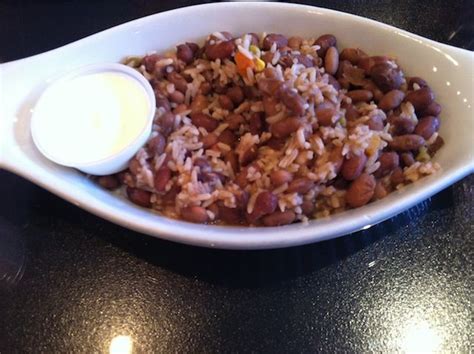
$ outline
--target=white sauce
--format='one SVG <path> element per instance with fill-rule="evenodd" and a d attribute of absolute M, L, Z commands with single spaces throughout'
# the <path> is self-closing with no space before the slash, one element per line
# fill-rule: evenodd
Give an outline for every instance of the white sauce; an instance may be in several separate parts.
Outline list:
<path fill-rule="evenodd" d="M 150 104 L 145 89 L 133 78 L 125 74 L 110 71 L 83 75 L 61 82 L 56 83 L 46 90 L 35 108 L 35 142 L 46 156 L 56 162 L 66 165 L 85 164 L 103 159 L 112 156 L 131 144 L 138 137 L 145 127 L 150 109 Z"/>

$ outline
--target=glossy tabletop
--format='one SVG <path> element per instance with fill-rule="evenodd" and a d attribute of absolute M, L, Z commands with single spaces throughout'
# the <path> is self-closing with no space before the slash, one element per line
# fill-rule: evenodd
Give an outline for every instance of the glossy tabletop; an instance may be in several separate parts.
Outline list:
<path fill-rule="evenodd" d="M 469 176 L 430 199 L 392 219 L 366 230 L 330 241 L 294 248 L 264 251 L 220 251 L 180 245 L 136 233 L 107 222 L 68 203 L 25 180 L 5 171 L 0 171 L 0 353 L 31 352 L 109 352 L 113 353 L 253 351 L 262 352 L 378 352 L 443 351 L 461 353 L 473 351 L 473 256 L 474 176 Z M 0 3 L 0 62 L 15 60 L 46 51 L 118 24 L 153 13 L 196 3 L 191 1 L 151 1 L 143 0 L 87 1 L 5 0 Z M 473 1 L 336 1 L 303 2 L 369 17 L 444 43 L 474 50 Z"/>

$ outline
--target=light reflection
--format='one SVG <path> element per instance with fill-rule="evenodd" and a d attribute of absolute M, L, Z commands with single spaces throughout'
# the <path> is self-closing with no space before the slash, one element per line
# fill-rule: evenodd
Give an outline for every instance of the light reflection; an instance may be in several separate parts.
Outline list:
<path fill-rule="evenodd" d="M 438 70 L 436 66 L 433 66 L 433 70 L 432 68 L 433 72 L 437 72 Z"/>
<path fill-rule="evenodd" d="M 362 230 L 366 230 L 372 227 L 374 225 L 371 224 L 369 224 L 367 225 L 363 227 L 362 226 Z"/>
<path fill-rule="evenodd" d="M 443 339 L 440 333 L 430 326 L 429 322 L 425 320 L 418 320 L 407 323 L 401 334 L 399 346 L 403 352 L 410 353 L 432 353 L 440 350 Z"/>
<path fill-rule="evenodd" d="M 452 84 L 448 81 L 446 82 L 447 86 L 450 86 Z"/>
<path fill-rule="evenodd" d="M 465 98 L 464 97 L 463 102 L 467 103 L 467 99 Z"/>
<path fill-rule="evenodd" d="M 459 95 L 462 93 L 459 91 L 458 90 L 456 94 Z"/>
<path fill-rule="evenodd" d="M 111 341 L 109 349 L 109 353 L 112 354 L 128 354 L 132 353 L 133 346 L 133 342 L 131 337 L 126 335 L 121 335 L 114 337 Z"/>

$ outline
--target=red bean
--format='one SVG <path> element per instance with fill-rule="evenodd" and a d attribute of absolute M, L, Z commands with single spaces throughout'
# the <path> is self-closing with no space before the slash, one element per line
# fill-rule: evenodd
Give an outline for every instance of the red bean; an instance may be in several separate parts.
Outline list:
<path fill-rule="evenodd" d="M 182 208 L 181 211 L 181 215 L 184 220 L 195 223 L 203 223 L 207 222 L 209 217 L 205 208 L 198 206 L 187 206 L 189 207 Z"/>
<path fill-rule="evenodd" d="M 371 175 L 364 173 L 352 182 L 349 188 L 346 193 L 345 198 L 346 202 L 350 207 L 355 208 L 360 207 L 368 203 L 372 198 L 374 194 L 375 190 L 376 183 L 375 178 Z"/>
<path fill-rule="evenodd" d="M 265 114 L 268 116 L 272 116 L 278 113 L 278 111 L 276 108 L 276 104 L 277 106 L 278 102 L 275 97 L 268 96 L 264 96 L 266 97 L 263 97 L 263 103 Z"/>
<path fill-rule="evenodd" d="M 334 87 L 335 89 L 339 91 L 341 89 L 341 85 L 340 84 L 333 76 L 328 74 L 328 83 Z"/>
<path fill-rule="evenodd" d="M 437 117 L 440 115 L 441 111 L 441 107 L 437 102 L 433 101 L 426 107 L 419 112 L 419 115 L 423 117 L 426 116 L 433 116 Z"/>
<path fill-rule="evenodd" d="M 345 159 L 342 165 L 342 170 L 341 172 L 343 177 L 347 180 L 354 180 L 360 176 L 364 168 L 367 161 L 367 157 L 363 152 L 359 155 L 355 155 L 353 154 L 348 157 L 350 158 Z"/>
<path fill-rule="evenodd" d="M 147 72 L 152 73 L 156 70 L 155 69 L 156 62 L 162 58 L 163 57 L 157 54 L 151 54 L 153 55 L 148 55 L 143 58 L 142 60 L 142 64 L 144 65 Z"/>
<path fill-rule="evenodd" d="M 218 99 L 220 105 L 223 109 L 228 110 L 232 110 L 234 107 L 234 105 L 232 101 L 228 96 L 224 95 L 220 95 Z"/>
<path fill-rule="evenodd" d="M 161 155 L 164 151 L 166 146 L 166 139 L 159 133 L 157 133 L 148 143 L 148 150 L 149 150 L 151 154 L 157 155 Z"/>
<path fill-rule="evenodd" d="M 218 121 L 212 118 L 208 115 L 203 113 L 192 113 L 190 116 L 192 123 L 198 127 L 202 127 L 208 131 L 212 131 L 216 129 L 219 125 Z"/>
<path fill-rule="evenodd" d="M 263 78 L 259 80 L 258 81 L 258 86 L 259 90 L 266 94 L 270 96 L 272 96 L 276 95 L 279 90 L 280 90 L 283 83 L 283 82 L 277 79 L 271 78 Z"/>
<path fill-rule="evenodd" d="M 314 186 L 314 182 L 309 179 L 305 177 L 303 177 L 294 180 L 290 183 L 287 190 L 285 191 L 288 193 L 295 193 L 304 194 L 308 192 Z"/>
<path fill-rule="evenodd" d="M 410 118 L 402 116 L 390 115 L 392 116 L 389 116 L 388 120 L 391 125 L 391 130 L 393 135 L 402 135 L 409 134 L 413 133 L 413 132 L 415 128 L 415 122 Z"/>
<path fill-rule="evenodd" d="M 389 142 L 389 147 L 397 151 L 401 151 L 403 152 L 408 151 L 417 150 L 425 144 L 425 139 L 419 135 L 413 134 L 404 135 L 393 137 L 393 141 Z"/>
<path fill-rule="evenodd" d="M 340 59 L 341 61 L 346 60 L 350 62 L 354 65 L 358 65 L 357 64 L 362 57 L 367 57 L 367 54 L 360 49 L 358 48 L 344 48 L 341 53 L 340 55 Z"/>
<path fill-rule="evenodd" d="M 187 82 L 182 75 L 174 71 L 167 75 L 167 79 L 172 83 L 174 84 L 176 90 L 180 91 L 181 93 L 185 94 L 187 90 Z"/>
<path fill-rule="evenodd" d="M 400 87 L 403 82 L 403 77 L 399 69 L 395 68 L 389 63 L 381 63 L 373 66 L 370 70 L 370 75 L 375 84 L 385 93 L 391 90 L 400 88 Z"/>
<path fill-rule="evenodd" d="M 420 119 L 416 127 L 414 132 L 419 135 L 426 139 L 429 139 L 434 133 L 438 131 L 440 126 L 440 122 L 438 118 L 433 116 L 427 116 Z"/>
<path fill-rule="evenodd" d="M 218 137 L 215 134 L 211 133 L 209 135 L 203 136 L 201 140 L 203 144 L 203 148 L 206 149 L 207 149 L 218 143 L 219 141 Z"/>
<path fill-rule="evenodd" d="M 249 129 L 251 134 L 254 135 L 261 134 L 263 130 L 264 126 L 264 121 L 263 116 L 259 113 L 261 112 L 255 112 L 250 115 L 249 120 Z"/>
<path fill-rule="evenodd" d="M 134 158 L 132 159 L 131 159 L 128 166 L 130 171 L 133 175 L 137 175 L 140 173 L 141 169 L 141 165 L 139 161 L 135 158 Z"/>
<path fill-rule="evenodd" d="M 434 94 L 429 87 L 424 87 L 417 90 L 408 92 L 405 98 L 405 101 L 407 101 L 411 103 L 415 109 L 416 111 L 420 111 L 424 109 L 430 105 L 433 102 L 434 98 Z"/>
<path fill-rule="evenodd" d="M 297 117 L 289 117 L 291 118 L 284 119 L 275 123 L 270 126 L 270 131 L 275 138 L 285 138 L 295 132 L 301 127 L 303 126 L 303 121 Z"/>
<path fill-rule="evenodd" d="M 127 187 L 127 195 L 130 200 L 134 203 L 138 205 L 146 208 L 150 208 L 152 204 L 151 203 L 150 199 L 151 197 L 151 193 L 147 191 L 130 187 Z"/>
<path fill-rule="evenodd" d="M 258 150 L 256 146 L 253 146 L 251 147 L 239 156 L 239 161 L 242 166 L 246 166 L 256 159 L 258 155 Z"/>
<path fill-rule="evenodd" d="M 263 49 L 268 51 L 269 50 L 270 50 L 274 42 L 275 44 L 276 42 L 277 49 L 284 47 L 288 45 L 288 40 L 284 35 L 272 33 L 266 36 L 263 41 Z"/>
<path fill-rule="evenodd" d="M 113 190 L 118 188 L 120 186 L 120 182 L 116 175 L 109 175 L 107 176 L 102 176 L 98 178 L 98 182 L 100 186 L 109 190 Z"/>
<path fill-rule="evenodd" d="M 365 74 L 370 75 L 370 72 L 372 68 L 376 65 L 381 64 L 388 64 L 388 58 L 385 56 L 370 56 L 365 57 L 361 57 L 357 63 L 358 67 L 364 70 Z"/>
<path fill-rule="evenodd" d="M 234 86 L 228 89 L 226 94 L 231 100 L 235 105 L 239 105 L 244 99 L 244 94 L 242 89 L 238 86 Z"/>
<path fill-rule="evenodd" d="M 159 192 L 164 192 L 166 188 L 166 186 L 170 180 L 171 178 L 171 171 L 168 166 L 163 166 L 155 173 L 154 180 L 154 185 L 155 189 Z"/>
<path fill-rule="evenodd" d="M 226 123 L 229 124 L 229 129 L 234 130 L 238 130 L 243 123 L 244 125 L 245 119 L 242 115 L 238 114 L 230 114 L 226 119 Z"/>
<path fill-rule="evenodd" d="M 237 137 L 229 129 L 225 129 L 220 135 L 219 134 L 218 141 L 228 145 L 231 147 L 235 147 L 234 146 L 237 142 Z"/>
<path fill-rule="evenodd" d="M 315 205 L 314 201 L 309 200 L 305 200 L 301 205 L 302 213 L 307 216 L 310 217 L 311 217 L 315 209 Z"/>
<path fill-rule="evenodd" d="M 359 112 L 357 110 L 353 104 L 346 104 L 342 107 L 346 110 L 345 117 L 348 121 L 353 121 L 359 118 L 360 116 Z"/>
<path fill-rule="evenodd" d="M 158 120 L 158 124 L 160 128 L 161 133 L 166 137 L 172 132 L 174 131 L 175 117 L 174 113 L 169 112 L 165 112 Z"/>
<path fill-rule="evenodd" d="M 235 173 L 237 173 L 239 171 L 239 167 L 238 158 L 235 152 L 231 150 L 224 155 L 224 160 L 230 164 L 234 172 Z"/>
<path fill-rule="evenodd" d="M 291 111 L 300 116 L 304 114 L 305 110 L 304 105 L 305 107 L 305 100 L 296 92 L 290 89 L 282 89 L 280 95 L 281 100 L 284 105 Z"/>
<path fill-rule="evenodd" d="M 396 168 L 395 168 L 390 177 L 390 181 L 392 186 L 395 187 L 398 185 L 403 183 L 405 179 L 403 171 L 400 167 Z"/>
<path fill-rule="evenodd" d="M 444 141 L 442 137 L 440 136 L 438 136 L 434 143 L 428 146 L 428 153 L 432 156 L 444 145 Z"/>
<path fill-rule="evenodd" d="M 187 64 L 191 64 L 194 58 L 194 54 L 192 49 L 191 49 L 189 45 L 185 44 L 182 44 L 177 46 L 177 58 L 181 60 L 185 63 Z"/>
<path fill-rule="evenodd" d="M 391 90 L 384 95 L 378 104 L 379 108 L 385 111 L 393 110 L 399 106 L 403 100 L 405 96 L 404 92 L 399 90 Z"/>
<path fill-rule="evenodd" d="M 275 170 L 270 174 L 270 178 L 272 183 L 274 187 L 278 187 L 284 184 L 285 183 L 289 183 L 293 180 L 293 176 L 290 172 L 283 170 Z"/>
<path fill-rule="evenodd" d="M 324 64 L 325 62 L 325 68 L 326 72 L 332 75 L 334 75 L 337 71 L 339 63 L 339 54 L 337 48 L 333 47 L 329 47 L 326 52 L 325 57 Z"/>
<path fill-rule="evenodd" d="M 427 87 L 428 86 L 427 82 L 423 79 L 419 77 L 410 77 L 408 81 L 408 89 L 410 90 L 414 90 L 414 84 L 416 84 L 420 87 L 419 88 Z"/>
<path fill-rule="evenodd" d="M 344 156 L 342 156 L 342 152 L 343 148 L 342 146 L 335 146 L 329 155 L 329 160 L 333 163 L 336 175 L 340 172 L 340 171 L 344 162 Z"/>
<path fill-rule="evenodd" d="M 293 50 L 297 50 L 300 48 L 303 41 L 303 37 L 293 36 L 288 39 L 288 46 Z"/>
<path fill-rule="evenodd" d="M 412 153 L 410 152 L 404 152 L 406 153 L 402 153 L 400 156 L 404 165 L 408 167 L 415 163 L 415 160 Z"/>
<path fill-rule="evenodd" d="M 347 96 L 351 98 L 353 103 L 364 102 L 368 102 L 373 99 L 373 94 L 371 91 L 363 89 L 360 89 L 356 90 L 348 91 Z"/>
<path fill-rule="evenodd" d="M 155 89 L 155 95 L 156 107 L 158 108 L 162 108 L 166 111 L 170 111 L 171 110 L 171 106 L 169 101 L 162 93 L 158 92 Z"/>
<path fill-rule="evenodd" d="M 236 225 L 240 224 L 242 220 L 242 210 L 239 208 L 230 208 L 223 205 L 219 205 L 219 218 L 225 222 L 229 224 Z"/>
<path fill-rule="evenodd" d="M 203 94 L 198 94 L 191 103 L 190 107 L 191 111 L 191 113 L 199 113 L 203 111 L 208 106 L 208 102 L 206 96 L 202 95 Z"/>
<path fill-rule="evenodd" d="M 374 194 L 373 198 L 374 200 L 378 200 L 382 199 L 388 195 L 388 192 L 385 187 L 381 181 L 377 181 L 374 191 Z"/>
<path fill-rule="evenodd" d="M 382 131 L 384 128 L 383 116 L 379 113 L 376 113 L 371 115 L 369 120 L 368 120 L 367 124 L 371 130 L 378 131 Z"/>
<path fill-rule="evenodd" d="M 235 45 L 233 41 L 229 40 L 230 41 L 226 41 L 211 45 L 207 44 L 205 48 L 205 52 L 209 60 L 223 59 L 230 58 L 235 49 Z"/>
<path fill-rule="evenodd" d="M 307 55 L 299 54 L 297 55 L 293 55 L 293 58 L 297 60 L 299 64 L 301 64 L 305 66 L 306 68 L 313 67 L 314 67 L 314 62 L 313 58 Z M 292 64 L 291 62 L 291 64 L 290 67 Z"/>
<path fill-rule="evenodd" d="M 288 211 L 280 212 L 282 211 L 278 211 L 263 217 L 262 221 L 265 226 L 278 226 L 290 224 L 296 219 L 296 214 L 292 211 Z"/>
<path fill-rule="evenodd" d="M 320 46 L 320 49 L 317 50 L 317 53 L 320 58 L 324 58 L 328 49 L 328 48 L 337 46 L 337 41 L 335 36 L 331 34 L 324 34 L 316 39 L 314 44 Z"/>
<path fill-rule="evenodd" d="M 268 191 L 264 191 L 259 193 L 255 201 L 253 212 L 250 214 L 248 216 L 249 221 L 253 223 L 265 215 L 273 213 L 276 209 L 278 201 L 278 198 L 272 193 Z"/>
<path fill-rule="evenodd" d="M 336 114 L 337 113 L 335 107 L 333 103 L 329 101 L 324 101 L 316 107 L 315 112 L 315 114 L 318 120 L 318 123 L 323 126 L 329 126 L 333 125 L 333 121 L 332 119 Z"/>
<path fill-rule="evenodd" d="M 169 95 L 169 97 L 170 101 L 177 104 L 181 104 L 184 102 L 185 98 L 184 94 L 182 92 L 175 90 L 174 92 Z"/>
<path fill-rule="evenodd" d="M 378 177 L 382 177 L 387 175 L 393 170 L 397 167 L 399 166 L 399 157 L 397 153 L 395 152 L 385 152 L 381 154 L 379 158 L 380 166 L 376 172 L 376 176 Z"/>

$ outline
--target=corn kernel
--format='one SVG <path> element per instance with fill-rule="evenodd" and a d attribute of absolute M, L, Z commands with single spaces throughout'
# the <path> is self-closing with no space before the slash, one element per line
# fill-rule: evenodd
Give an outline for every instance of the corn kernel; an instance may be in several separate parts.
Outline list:
<path fill-rule="evenodd" d="M 261 52 L 259 48 L 258 47 L 254 45 L 250 45 L 249 50 L 249 51 L 257 57 L 260 57 L 261 56 Z"/>
<path fill-rule="evenodd" d="M 256 72 L 260 72 L 264 70 L 265 68 L 265 62 L 262 60 L 258 58 L 256 58 L 254 59 L 255 65 L 255 70 Z"/>

